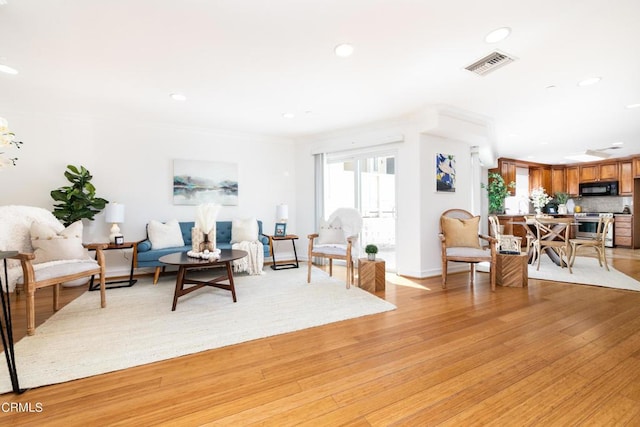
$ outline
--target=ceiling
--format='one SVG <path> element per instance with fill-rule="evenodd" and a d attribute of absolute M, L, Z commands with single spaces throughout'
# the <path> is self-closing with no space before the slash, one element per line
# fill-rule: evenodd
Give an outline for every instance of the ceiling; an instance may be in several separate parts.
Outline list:
<path fill-rule="evenodd" d="M 79 113 L 200 127 L 235 130 L 295 138 L 399 117 L 429 106 L 442 105 L 486 118 L 491 124 L 493 151 L 499 156 L 544 163 L 568 163 L 564 156 L 590 149 L 609 148 L 614 142 L 624 142 L 621 149 L 607 151 L 616 157 L 640 153 L 640 108 L 628 109 L 627 105 L 640 103 L 640 57 L 638 53 L 640 5 L 638 0 L 595 1 L 543 0 L 532 2 L 499 1 L 361 0 L 111 0 L 1 0 L 0 5 L 0 63 L 19 69 L 18 75 L 0 74 L 0 111 L 10 120 L 11 112 Z M 514 62 L 481 77 L 463 69 L 496 49 L 518 58 Z M 491 30 L 505 26 L 512 28 L 509 38 L 491 45 L 483 40 Z M 334 56 L 334 46 L 350 42 L 356 49 L 349 59 Z M 596 86 L 578 87 L 577 82 L 594 75 L 603 78 Z M 172 101 L 169 93 L 184 93 L 186 101 Z M 283 118 L 283 113 L 294 113 L 294 118 Z"/>

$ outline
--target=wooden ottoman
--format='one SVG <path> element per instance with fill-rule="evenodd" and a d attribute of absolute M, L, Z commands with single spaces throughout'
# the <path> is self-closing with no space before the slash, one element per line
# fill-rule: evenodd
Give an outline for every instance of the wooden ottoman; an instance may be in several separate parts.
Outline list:
<path fill-rule="evenodd" d="M 496 278 L 496 284 L 500 286 L 511 287 L 528 287 L 528 253 L 514 254 L 503 254 L 497 253 Z"/>
<path fill-rule="evenodd" d="M 372 293 L 385 290 L 385 260 L 377 260 L 371 261 L 366 258 L 360 258 L 358 264 L 358 287 L 359 287 Z"/>

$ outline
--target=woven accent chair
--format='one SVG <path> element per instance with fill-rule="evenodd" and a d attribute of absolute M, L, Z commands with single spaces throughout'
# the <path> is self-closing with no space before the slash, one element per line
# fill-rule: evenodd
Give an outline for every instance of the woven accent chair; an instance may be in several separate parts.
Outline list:
<path fill-rule="evenodd" d="M 609 271 L 606 255 L 605 246 L 605 239 L 608 229 L 614 224 L 614 217 L 606 218 L 601 217 L 599 220 L 596 231 L 596 236 L 593 238 L 574 238 L 569 240 L 571 248 L 571 256 L 569 264 L 572 268 L 574 263 L 578 249 L 586 247 L 594 248 L 596 250 L 600 267 L 604 266 Z"/>
<path fill-rule="evenodd" d="M 448 262 L 461 262 L 470 264 L 469 284 L 473 287 L 475 279 L 475 265 L 480 262 L 488 262 L 490 266 L 490 280 L 491 290 L 495 291 L 496 282 L 497 238 L 478 233 L 480 216 L 474 216 L 466 210 L 458 209 L 451 209 L 442 213 L 440 220 L 440 231 L 439 236 L 441 243 L 442 269 L 442 287 L 446 290 L 447 272 Z M 480 238 L 488 243 L 488 247 L 481 247 Z"/>
<path fill-rule="evenodd" d="M 554 221 L 551 219 L 545 219 L 543 223 L 541 218 L 534 218 L 536 229 L 536 241 L 538 257 L 537 262 L 537 270 L 540 270 L 541 256 L 543 251 L 550 249 L 554 251 L 559 258 L 560 267 L 568 267 L 571 275 L 572 269 L 569 259 L 571 253 L 570 238 L 570 227 L 567 223 L 560 231 L 555 230 L 558 224 L 562 224 L 562 220 L 558 219 Z"/>
<path fill-rule="evenodd" d="M 355 271 L 354 260 L 358 260 L 359 246 L 358 241 L 360 232 L 362 228 L 362 218 L 358 210 L 350 208 L 339 208 L 329 216 L 328 221 L 322 221 L 320 225 L 320 232 L 308 235 L 308 273 L 307 282 L 310 283 L 311 279 L 311 270 L 313 257 L 325 258 L 329 260 L 329 274 L 332 275 L 332 263 L 334 259 L 345 260 L 347 270 L 346 287 L 350 289 L 350 285 L 354 283 Z"/>
<path fill-rule="evenodd" d="M 498 252 L 503 251 L 513 253 L 521 253 L 521 244 L 522 238 L 518 236 L 511 235 L 507 235 L 502 233 L 498 218 L 496 215 L 489 215 L 490 230 L 493 237 L 498 238 L 497 248 Z"/>

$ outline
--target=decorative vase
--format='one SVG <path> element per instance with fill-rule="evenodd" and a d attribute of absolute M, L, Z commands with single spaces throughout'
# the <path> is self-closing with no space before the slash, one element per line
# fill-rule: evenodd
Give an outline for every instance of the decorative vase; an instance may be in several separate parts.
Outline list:
<path fill-rule="evenodd" d="M 558 207 L 558 214 L 565 215 L 569 212 L 568 211 L 566 204 L 559 204 Z"/>
<path fill-rule="evenodd" d="M 376 254 L 374 253 L 368 253 L 367 256 L 368 260 L 371 261 L 375 261 L 376 257 Z"/>
<path fill-rule="evenodd" d="M 535 213 L 536 217 L 538 217 L 542 216 L 541 209 L 542 208 L 535 208 Z"/>

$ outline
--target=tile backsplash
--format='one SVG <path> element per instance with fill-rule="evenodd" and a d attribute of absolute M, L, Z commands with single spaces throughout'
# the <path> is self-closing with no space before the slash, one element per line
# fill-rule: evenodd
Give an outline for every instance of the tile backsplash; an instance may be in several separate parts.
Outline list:
<path fill-rule="evenodd" d="M 593 197 L 578 197 L 570 199 L 573 203 L 572 209 L 577 205 L 582 206 L 582 212 L 606 212 L 621 213 L 626 205 L 631 208 L 633 203 L 633 197 L 629 196 L 607 196 L 599 197 L 595 196 Z M 572 213 L 570 207 L 570 203 L 566 203 L 570 213 Z"/>

